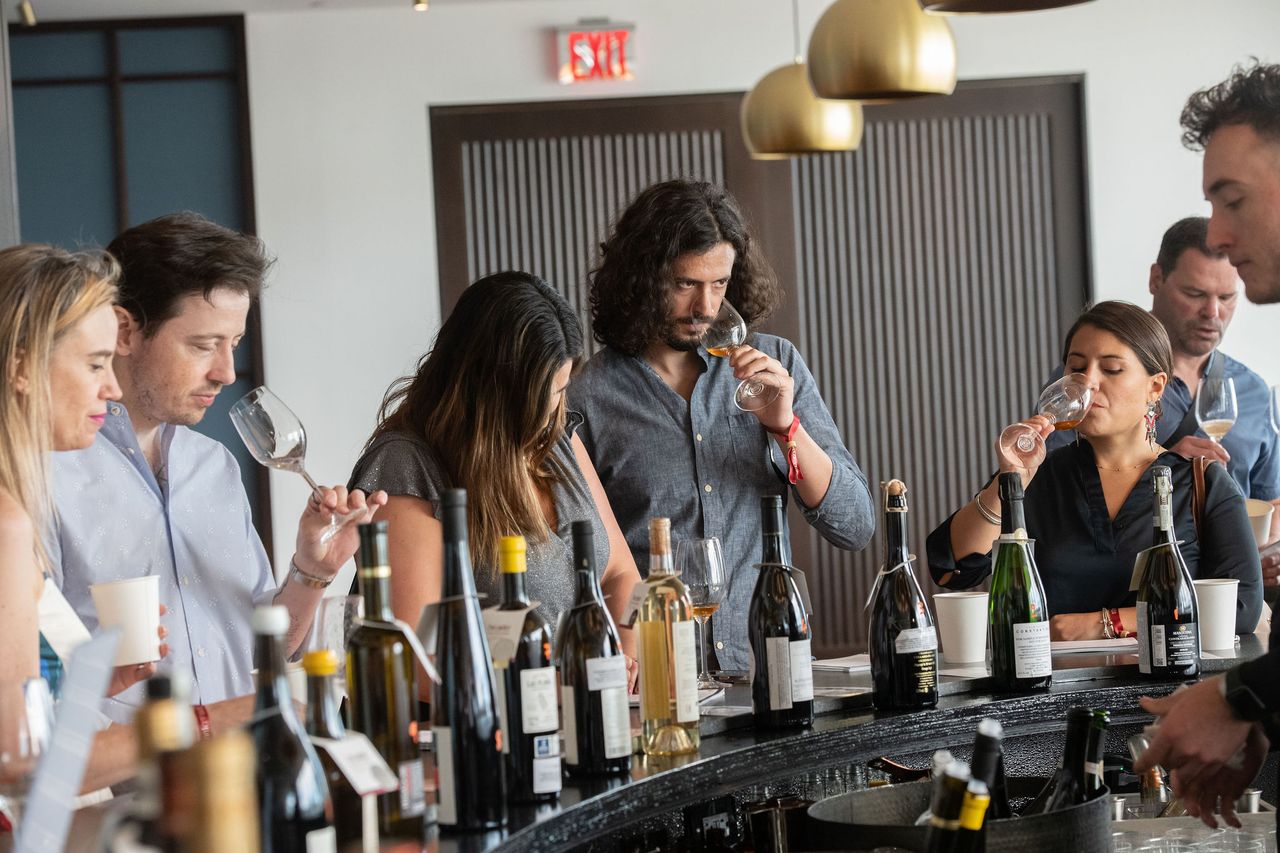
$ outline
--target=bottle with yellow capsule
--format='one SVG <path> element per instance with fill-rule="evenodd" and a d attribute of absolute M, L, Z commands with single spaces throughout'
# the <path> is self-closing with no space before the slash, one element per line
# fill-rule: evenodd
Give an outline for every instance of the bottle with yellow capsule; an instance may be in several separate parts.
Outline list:
<path fill-rule="evenodd" d="M 526 542 L 523 536 L 503 536 L 499 543 L 499 564 L 502 577 L 503 601 L 496 609 L 497 619 L 486 619 L 489 624 L 509 624 L 506 642 L 491 636 L 491 647 L 503 732 L 503 746 L 509 802 L 517 803 L 543 803 L 557 801 L 562 787 L 557 678 L 552 656 L 553 633 L 550 625 L 527 595 L 525 580 L 527 569 Z"/>

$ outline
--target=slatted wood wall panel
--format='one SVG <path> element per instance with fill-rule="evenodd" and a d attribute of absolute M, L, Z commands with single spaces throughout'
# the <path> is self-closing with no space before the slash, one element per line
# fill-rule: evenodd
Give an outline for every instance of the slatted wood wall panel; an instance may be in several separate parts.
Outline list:
<path fill-rule="evenodd" d="M 694 177 L 724 185 L 724 155 L 721 130 L 462 142 L 462 163 L 468 282 L 494 272 L 516 269 L 539 274 L 564 295 L 577 312 L 588 335 L 587 348 L 593 352 L 596 346 L 591 337 L 586 277 L 612 221 L 638 192 L 653 183 L 676 177 Z"/>
<path fill-rule="evenodd" d="M 921 586 L 932 593 L 924 560 L 925 535 L 971 495 L 993 468 L 991 445 L 1002 426 L 1029 413 L 1047 367 L 1057 358 L 1063 323 L 1058 306 L 1049 118 L 1041 113 L 869 123 L 860 151 L 796 159 L 792 168 L 801 348 L 850 447 L 877 493 L 879 481 L 900 476 L 909 486 L 913 551 L 920 555 Z M 863 608 L 882 558 L 882 536 L 862 553 L 835 550 L 808 530 L 809 560 L 819 589 L 817 619 L 826 651 L 865 649 L 867 622 Z"/>

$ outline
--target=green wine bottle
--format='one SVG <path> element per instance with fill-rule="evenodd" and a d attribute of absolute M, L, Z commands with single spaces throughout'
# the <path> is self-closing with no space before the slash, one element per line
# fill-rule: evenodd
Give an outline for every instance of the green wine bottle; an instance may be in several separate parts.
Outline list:
<path fill-rule="evenodd" d="M 1033 555 L 1033 543 L 1027 535 L 1023 505 L 1023 490 L 1020 474 L 1006 471 L 999 476 L 999 492 L 1002 509 L 1001 534 L 994 546 L 994 567 L 989 598 L 989 633 L 992 677 L 998 690 L 1026 691 L 1049 688 L 1052 677 L 1049 617 L 1044 592 Z"/>
<path fill-rule="evenodd" d="M 1189 571 L 1179 549 L 1172 520 L 1171 497 L 1171 469 L 1163 465 L 1151 468 L 1154 493 L 1154 546 L 1136 557 L 1141 575 L 1136 602 L 1139 663 L 1140 673 L 1161 677 L 1193 677 L 1199 674 L 1199 640 L 1196 599 Z"/>

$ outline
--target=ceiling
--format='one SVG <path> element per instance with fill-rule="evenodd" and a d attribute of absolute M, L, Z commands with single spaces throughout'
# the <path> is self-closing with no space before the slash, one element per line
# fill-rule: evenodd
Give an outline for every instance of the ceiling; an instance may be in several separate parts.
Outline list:
<path fill-rule="evenodd" d="M 141 17 L 160 17 L 238 14 L 256 12 L 283 12 L 316 9 L 354 9 L 399 8 L 409 9 L 412 0 L 31 0 L 38 19 L 43 21 Z M 17 21 L 15 9 L 18 0 L 3 0 L 6 20 Z M 431 2 L 445 4 L 467 2 L 472 0 L 431 0 Z"/>

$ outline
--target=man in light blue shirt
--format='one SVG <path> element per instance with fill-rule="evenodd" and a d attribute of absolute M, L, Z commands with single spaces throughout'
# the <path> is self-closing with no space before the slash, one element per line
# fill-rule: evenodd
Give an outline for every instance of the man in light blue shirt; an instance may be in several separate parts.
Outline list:
<path fill-rule="evenodd" d="M 354 524 L 326 543 L 320 540 L 331 514 L 365 506 L 362 493 L 325 489 L 321 506 L 314 497 L 303 513 L 289 576 L 279 589 L 252 521 L 237 462 L 224 446 L 188 428 L 200 421 L 222 388 L 235 380 L 233 351 L 245 333 L 247 313 L 258 296 L 269 261 L 259 240 L 224 228 L 193 214 L 175 214 L 147 222 L 120 234 L 108 249 L 122 263 L 115 367 L 123 398 L 110 404 L 104 425 L 90 449 L 55 455 L 52 480 L 57 519 L 49 540 L 54 580 L 90 631 L 98 625 L 89 585 L 157 574 L 170 650 L 160 669 L 183 668 L 194 675 L 194 703 L 206 706 L 253 692 L 250 616 L 255 606 L 274 602 L 287 607 L 292 617 L 286 647 L 294 651 L 305 637 L 324 589 L 357 547 Z M 140 684 L 107 701 L 104 711 L 116 721 L 127 722 L 145 694 Z M 380 492 L 368 501 L 374 507 L 386 499 Z"/>
<path fill-rule="evenodd" d="M 1149 288 L 1153 301 L 1151 311 L 1170 335 L 1175 367 L 1161 399 L 1156 442 L 1188 458 L 1202 455 L 1224 463 L 1245 496 L 1280 504 L 1280 444 L 1269 420 L 1269 387 L 1259 375 L 1218 349 L 1236 308 L 1239 295 L 1239 275 L 1224 254 L 1211 250 L 1207 242 L 1208 219 L 1188 216 L 1174 224 L 1165 232 L 1157 259 L 1150 269 Z M 1211 441 L 1199 428 L 1195 418 L 1195 399 L 1203 378 L 1220 374 L 1233 380 L 1239 411 L 1234 425 L 1219 445 Z M 1046 442 L 1050 450 L 1074 440 L 1074 432 L 1053 433 Z M 1052 378 L 1062 375 L 1060 366 Z"/>

